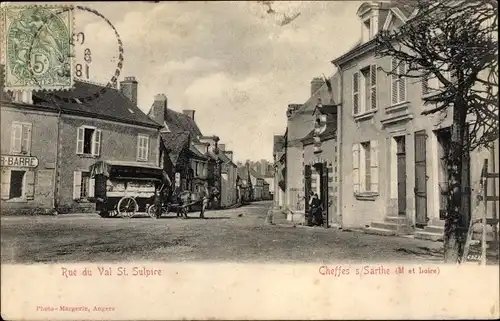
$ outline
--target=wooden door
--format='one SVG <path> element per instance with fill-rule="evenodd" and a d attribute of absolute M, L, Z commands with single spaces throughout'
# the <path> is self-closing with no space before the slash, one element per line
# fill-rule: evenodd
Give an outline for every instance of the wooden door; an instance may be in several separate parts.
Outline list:
<path fill-rule="evenodd" d="M 321 199 L 323 207 L 323 224 L 325 228 L 327 228 L 329 223 L 329 208 L 328 204 L 329 202 L 328 173 L 328 169 L 327 164 L 328 163 L 324 162 L 321 167 L 321 182 L 320 186 L 321 190 Z"/>
<path fill-rule="evenodd" d="M 428 178 L 426 172 L 426 142 L 427 136 L 424 130 L 415 132 L 415 138 L 414 136 L 415 144 L 415 186 L 414 190 L 415 196 L 416 224 L 422 226 L 427 224 L 427 193 L 426 186 Z"/>
<path fill-rule="evenodd" d="M 310 197 L 311 185 L 312 177 L 311 179 L 312 173 L 311 167 L 310 165 L 306 165 L 304 169 L 304 188 L 305 198 L 304 196 L 305 202 L 305 212 L 307 213 L 309 210 L 309 201 Z"/>
<path fill-rule="evenodd" d="M 398 215 L 406 216 L 406 210 L 407 206 L 406 199 L 407 195 L 406 190 L 407 185 L 406 182 L 407 177 L 406 172 L 406 155 L 405 140 L 405 136 L 401 136 L 396 138 L 397 148 L 397 186 L 398 208 Z"/>

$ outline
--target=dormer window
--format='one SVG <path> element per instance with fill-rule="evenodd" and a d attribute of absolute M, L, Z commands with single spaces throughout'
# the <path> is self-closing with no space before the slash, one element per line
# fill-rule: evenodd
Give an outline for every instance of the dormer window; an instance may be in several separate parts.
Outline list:
<path fill-rule="evenodd" d="M 365 42 L 371 40 L 373 36 L 373 28 L 372 17 L 369 17 L 364 20 L 363 21 L 363 35 L 362 35 L 364 43 Z"/>
<path fill-rule="evenodd" d="M 371 3 L 366 2 L 361 5 L 357 12 L 358 16 L 361 20 L 362 24 L 362 41 L 367 42 L 374 38 L 377 32 L 378 28 L 378 21 L 379 13 L 377 4 Z"/>

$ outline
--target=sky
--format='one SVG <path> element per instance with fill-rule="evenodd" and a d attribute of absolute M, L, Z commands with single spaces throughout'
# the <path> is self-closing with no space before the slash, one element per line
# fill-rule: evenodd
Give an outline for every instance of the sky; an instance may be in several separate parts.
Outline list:
<path fill-rule="evenodd" d="M 164 93 L 168 98 L 168 107 L 176 111 L 195 109 L 195 120 L 204 135 L 218 135 L 227 148 L 233 150 L 235 160 L 272 160 L 273 134 L 284 134 L 286 127 L 286 108 L 289 103 L 304 103 L 310 95 L 310 81 L 314 77 L 333 74 L 335 70 L 331 60 L 347 51 L 360 37 L 361 27 L 355 12 L 362 2 L 354 1 L 304 2 L 276 2 L 271 5 L 276 14 L 267 14 L 268 7 L 258 2 L 139 2 L 81 2 L 77 4 L 97 10 L 114 25 L 123 43 L 124 59 L 120 80 L 127 76 L 135 76 L 139 84 L 137 105 L 147 114 L 156 94 Z M 82 63 L 85 49 L 90 49 L 92 61 L 89 65 L 89 80 L 106 84 L 115 72 L 118 52 L 117 39 L 111 27 L 102 19 L 87 11 L 75 9 L 74 32 L 85 32 L 85 42 L 75 46 L 76 63 Z M 288 25 L 279 26 L 283 13 L 292 16 L 300 12 L 299 16 Z"/>

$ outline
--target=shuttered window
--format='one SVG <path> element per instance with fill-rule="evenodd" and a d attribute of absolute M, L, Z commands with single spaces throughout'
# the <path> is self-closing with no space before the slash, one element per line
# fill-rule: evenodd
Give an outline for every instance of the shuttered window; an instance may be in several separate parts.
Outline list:
<path fill-rule="evenodd" d="M 359 87 L 359 72 L 357 72 L 353 74 L 352 84 L 353 92 L 353 114 L 355 115 L 359 113 L 360 111 L 360 106 Z"/>
<path fill-rule="evenodd" d="M 76 154 L 85 155 L 100 156 L 102 137 L 102 131 L 94 127 L 84 126 L 77 127 Z"/>
<path fill-rule="evenodd" d="M 378 175 L 379 171 L 378 164 L 378 141 L 374 140 L 373 139 L 370 143 L 370 164 L 369 162 L 370 169 L 369 167 L 370 175 L 370 191 L 373 192 L 378 192 Z"/>
<path fill-rule="evenodd" d="M 353 191 L 355 194 L 360 192 L 360 156 L 359 158 L 360 152 L 360 145 L 358 144 L 353 144 L 352 148 L 353 166 L 353 171 L 352 175 L 353 181 Z"/>
<path fill-rule="evenodd" d="M 33 200 L 35 192 L 35 175 L 34 171 L 28 170 L 29 171 L 18 170 L 2 169 L 1 174 L 1 199 L 5 200 L 14 199 L 18 199 Z"/>
<path fill-rule="evenodd" d="M 353 162 L 353 193 L 368 192 L 378 193 L 379 178 L 378 159 L 378 143 L 375 139 L 371 141 L 357 144 L 353 144 L 352 148 Z"/>
<path fill-rule="evenodd" d="M 403 76 L 406 72 L 406 65 L 404 62 L 398 63 L 396 59 L 391 59 L 391 65 L 393 74 L 391 74 L 391 100 L 393 105 L 406 101 L 406 78 Z"/>
<path fill-rule="evenodd" d="M 149 136 L 140 134 L 138 135 L 137 148 L 137 160 L 140 161 L 148 161 L 149 151 Z"/>
<path fill-rule="evenodd" d="M 371 90 L 370 97 L 370 105 L 372 110 L 377 108 L 377 66 L 375 65 L 371 65 L 370 68 L 370 86 Z"/>
<path fill-rule="evenodd" d="M 11 153 L 16 154 L 30 154 L 31 148 L 32 124 L 30 123 L 12 122 L 11 143 Z"/>

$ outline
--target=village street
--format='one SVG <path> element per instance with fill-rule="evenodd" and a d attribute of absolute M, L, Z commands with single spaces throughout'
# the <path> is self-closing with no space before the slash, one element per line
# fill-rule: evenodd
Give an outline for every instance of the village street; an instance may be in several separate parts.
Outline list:
<path fill-rule="evenodd" d="M 199 261 L 262 262 L 332 262 L 347 261 L 360 263 L 369 261 L 384 262 L 392 261 L 431 262 L 442 261 L 441 243 L 398 237 L 386 237 L 333 229 L 298 227 L 288 224 L 282 215 L 276 218 L 276 225 L 263 225 L 270 202 L 256 202 L 250 205 L 234 209 L 207 212 L 208 219 L 203 220 L 198 218 L 199 213 L 193 212 L 188 220 L 177 218 L 174 214 L 158 219 L 143 217 L 127 219 L 105 219 L 93 214 L 79 214 L 52 216 L 5 216 L 1 218 L 1 262 L 8 263 L 104 262 L 122 262 L 144 260 L 166 262 Z"/>

